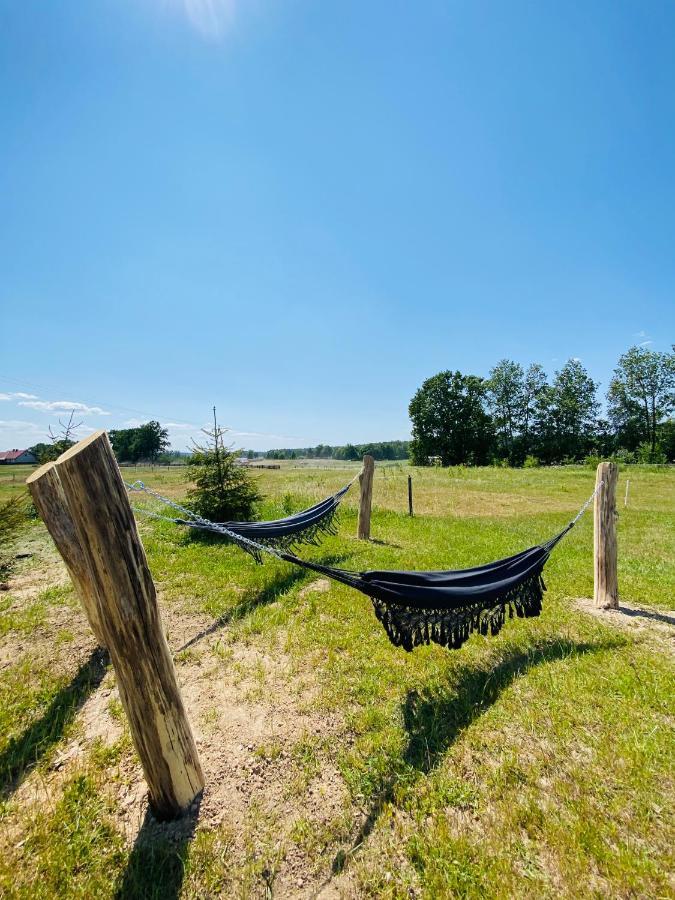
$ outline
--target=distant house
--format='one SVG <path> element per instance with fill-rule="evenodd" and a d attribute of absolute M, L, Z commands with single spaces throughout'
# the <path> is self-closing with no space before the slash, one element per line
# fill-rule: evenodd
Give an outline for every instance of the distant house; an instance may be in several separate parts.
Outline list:
<path fill-rule="evenodd" d="M 37 459 L 31 451 L 26 449 L 22 450 L 16 448 L 8 451 L 0 452 L 0 465 L 19 464 L 37 464 Z"/>

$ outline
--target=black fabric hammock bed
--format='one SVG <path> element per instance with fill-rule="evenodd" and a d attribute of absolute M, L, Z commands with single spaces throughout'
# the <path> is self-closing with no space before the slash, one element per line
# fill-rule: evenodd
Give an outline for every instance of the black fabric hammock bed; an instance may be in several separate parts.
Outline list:
<path fill-rule="evenodd" d="M 214 531 L 226 537 L 230 534 L 243 540 L 234 542 L 261 563 L 265 549 L 289 550 L 302 544 L 320 545 L 320 534 L 337 534 L 335 520 L 340 503 L 353 484 L 354 479 L 331 496 L 306 509 L 278 520 L 256 521 L 232 521 L 215 523 L 198 516 L 188 509 L 165 498 L 148 488 L 140 481 L 125 485 L 131 491 L 142 491 L 186 514 L 188 518 L 171 518 L 172 522 L 204 531 Z M 155 514 L 148 510 L 138 510 L 156 518 L 167 518 Z"/>
<path fill-rule="evenodd" d="M 554 547 L 571 528 L 571 524 L 551 540 L 501 560 L 468 569 L 440 571 L 402 571 L 380 570 L 352 572 L 308 561 L 288 553 L 280 553 L 282 559 L 347 585 L 370 597 L 377 617 L 393 645 L 410 651 L 417 646 L 433 642 L 450 649 L 458 649 L 474 633 L 497 635 L 508 617 L 531 617 L 540 615 L 545 585 L 542 575 L 543 569 Z"/>
<path fill-rule="evenodd" d="M 248 552 L 261 562 L 263 553 L 269 553 L 285 561 L 325 576 L 355 589 L 371 598 L 375 613 L 393 645 L 408 651 L 433 642 L 450 649 L 458 649 L 475 631 L 485 636 L 499 633 L 507 618 L 539 616 L 546 585 L 541 574 L 556 545 L 574 526 L 596 495 L 599 485 L 577 515 L 563 530 L 547 541 L 500 560 L 462 570 L 420 571 L 378 570 L 355 572 L 304 560 L 286 549 L 278 549 L 274 542 L 286 542 L 286 548 L 300 540 L 298 529 L 306 522 L 313 544 L 319 530 L 333 530 L 332 520 L 340 500 L 350 484 L 332 497 L 303 512 L 276 522 L 246 523 L 213 523 L 191 514 L 189 519 L 170 519 L 175 523 L 218 533 Z M 176 509 L 188 511 L 142 486 L 134 489 L 144 490 Z"/>

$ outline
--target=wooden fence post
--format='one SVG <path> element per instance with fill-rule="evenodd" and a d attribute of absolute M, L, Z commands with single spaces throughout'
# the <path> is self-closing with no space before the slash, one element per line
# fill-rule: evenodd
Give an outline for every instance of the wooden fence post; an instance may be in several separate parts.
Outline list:
<path fill-rule="evenodd" d="M 107 435 L 100 430 L 64 453 L 53 465 L 87 571 L 86 580 L 92 589 L 85 596 L 90 622 L 96 621 L 114 668 L 121 700 L 129 721 L 132 737 L 142 765 L 149 790 L 149 803 L 159 819 L 173 818 L 187 808 L 203 788 L 204 782 L 195 744 L 176 679 L 172 658 L 165 638 L 152 579 L 125 488 Z M 50 533 L 56 533 L 64 527 L 53 522 L 59 516 L 59 506 L 48 505 L 43 499 L 49 491 L 41 489 L 41 478 L 53 479 L 52 470 L 34 473 L 30 486 L 32 495 L 39 497 Z"/>
<path fill-rule="evenodd" d="M 409 514 L 411 518 L 413 514 L 413 499 L 412 476 L 408 474 L 408 496 Z"/>
<path fill-rule="evenodd" d="M 106 646 L 98 616 L 97 588 L 81 547 L 59 476 L 57 468 L 53 461 L 35 470 L 28 478 L 26 482 L 35 505 L 65 563 L 90 625 L 100 645 Z"/>
<path fill-rule="evenodd" d="M 616 503 L 616 492 L 618 477 L 618 467 L 616 463 L 604 462 L 598 465 L 595 485 L 600 485 L 594 501 L 594 605 L 598 608 L 618 608 L 619 604 L 617 566 L 617 548 L 616 525 L 617 516 Z"/>
<path fill-rule="evenodd" d="M 363 457 L 363 468 L 359 477 L 360 489 L 360 498 L 358 519 L 357 538 L 364 540 L 370 540 L 370 528 L 374 471 L 374 458 L 368 454 Z"/>

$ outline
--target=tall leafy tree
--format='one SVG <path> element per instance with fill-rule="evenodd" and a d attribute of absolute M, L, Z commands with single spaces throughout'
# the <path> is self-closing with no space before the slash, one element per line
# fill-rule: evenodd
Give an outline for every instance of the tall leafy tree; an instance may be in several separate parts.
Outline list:
<path fill-rule="evenodd" d="M 537 446 L 546 416 L 549 398 L 549 388 L 546 374 L 542 366 L 537 363 L 532 363 L 525 372 L 523 383 L 521 429 L 523 457 L 538 450 Z"/>
<path fill-rule="evenodd" d="M 166 451 L 169 446 L 168 431 L 161 427 L 160 423 L 154 420 L 134 428 L 111 430 L 109 434 L 112 445 L 117 458 L 121 462 L 145 460 L 155 462 L 158 456 Z"/>
<path fill-rule="evenodd" d="M 551 460 L 560 460 L 566 458 L 579 459 L 586 455 L 592 444 L 599 406 L 596 395 L 597 386 L 578 359 L 570 359 L 556 374 L 551 388 L 547 422 L 547 447 Z"/>
<path fill-rule="evenodd" d="M 507 359 L 501 359 L 491 371 L 486 385 L 498 450 L 502 456 L 509 459 L 512 463 L 516 460 L 520 436 L 524 418 L 525 374 L 522 365 Z"/>
<path fill-rule="evenodd" d="M 629 449 L 634 449 L 642 442 L 648 443 L 653 454 L 656 449 L 660 422 L 675 410 L 675 352 L 657 352 L 644 347 L 634 346 L 621 356 L 610 383 L 607 397 L 610 420 L 618 434 L 620 443 Z"/>
<path fill-rule="evenodd" d="M 409 413 L 412 423 L 413 439 L 411 443 L 411 454 L 413 462 L 418 465 L 427 465 L 431 456 L 440 456 L 443 466 L 463 463 L 482 464 L 488 461 L 493 436 L 490 416 L 486 411 L 486 388 L 484 379 L 459 372 L 443 371 L 426 380 L 415 394 L 409 405 Z"/>

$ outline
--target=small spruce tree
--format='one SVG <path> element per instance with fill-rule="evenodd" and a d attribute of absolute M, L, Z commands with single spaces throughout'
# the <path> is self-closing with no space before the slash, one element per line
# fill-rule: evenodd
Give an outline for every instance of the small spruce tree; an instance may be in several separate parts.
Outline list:
<path fill-rule="evenodd" d="M 194 485 L 188 492 L 188 501 L 191 508 L 199 515 L 216 522 L 251 520 L 253 514 L 254 506 L 261 498 L 247 468 L 236 463 L 236 453 L 230 448 L 226 448 L 223 439 L 227 430 L 218 425 L 214 406 L 214 430 L 202 429 L 208 440 L 204 446 L 193 441 L 193 453 L 187 475 Z"/>

